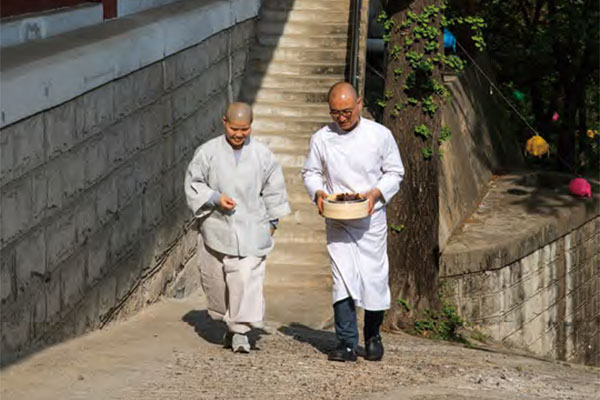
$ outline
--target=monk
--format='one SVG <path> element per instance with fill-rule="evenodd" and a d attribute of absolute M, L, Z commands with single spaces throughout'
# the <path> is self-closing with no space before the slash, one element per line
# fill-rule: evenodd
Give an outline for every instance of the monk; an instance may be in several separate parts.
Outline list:
<path fill-rule="evenodd" d="M 248 353 L 251 349 L 247 334 L 253 328 L 262 328 L 265 310 L 263 291 L 266 257 L 273 246 L 272 236 L 280 218 L 290 213 L 282 170 L 271 151 L 264 145 L 251 139 L 252 110 L 247 103 L 233 103 L 228 106 L 223 121 L 225 134 L 208 141 L 197 149 L 187 170 L 185 178 L 185 191 L 188 205 L 200 223 L 199 260 L 202 285 L 207 297 L 209 314 L 213 319 L 225 321 L 228 329 L 224 339 L 224 347 L 231 347 L 234 352 Z"/>
<path fill-rule="evenodd" d="M 319 213 L 323 213 L 323 199 L 332 193 L 362 193 L 369 201 L 369 217 L 351 220 L 326 219 L 327 248 L 330 256 L 333 282 L 333 304 L 336 335 L 339 341 L 339 346 L 328 354 L 328 359 L 334 361 L 357 361 L 358 333 L 355 306 L 365 309 L 364 329 L 365 351 L 364 356 L 367 360 L 378 361 L 383 357 L 384 350 L 379 330 L 384 318 L 384 311 L 390 307 L 390 293 L 388 281 L 387 232 L 386 205 L 397 192 L 404 175 L 404 170 L 398 148 L 390 130 L 375 122 L 361 117 L 362 102 L 351 84 L 341 82 L 332 86 L 328 95 L 330 114 L 334 121 L 315 133 L 311 138 L 309 154 L 302 170 L 305 186 L 310 197 L 317 205 Z"/>

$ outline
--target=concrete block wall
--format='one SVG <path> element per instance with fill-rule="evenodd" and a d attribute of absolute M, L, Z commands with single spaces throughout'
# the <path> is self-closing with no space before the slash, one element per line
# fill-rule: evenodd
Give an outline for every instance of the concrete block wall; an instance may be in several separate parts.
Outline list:
<path fill-rule="evenodd" d="M 196 266 L 189 266 L 197 245 L 195 227 L 185 203 L 183 188 L 184 172 L 196 147 L 208 139 L 221 133 L 221 117 L 228 100 L 238 92 L 245 69 L 248 50 L 255 33 L 255 19 L 250 19 L 211 36 L 200 43 L 110 82 L 55 107 L 28 117 L 0 130 L 0 166 L 1 236 L 0 296 L 2 305 L 0 350 L 3 364 L 37 347 L 102 326 L 117 318 L 129 315 L 162 295 L 182 296 L 193 289 L 198 280 Z"/>
<path fill-rule="evenodd" d="M 516 261 L 498 268 L 463 274 L 444 279 L 448 290 L 461 315 L 494 338 L 519 348 L 524 348 L 540 356 L 599 366 L 600 360 L 600 218 L 596 217 L 578 228 Z"/>

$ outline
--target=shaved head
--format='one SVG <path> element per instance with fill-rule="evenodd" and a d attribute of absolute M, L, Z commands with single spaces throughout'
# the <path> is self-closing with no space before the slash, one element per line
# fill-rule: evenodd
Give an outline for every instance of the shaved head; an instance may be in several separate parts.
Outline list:
<path fill-rule="evenodd" d="M 345 99 L 349 99 L 355 102 L 358 97 L 357 93 L 354 87 L 350 83 L 346 82 L 338 82 L 331 87 L 328 93 L 328 101 L 331 102 L 332 100 L 341 98 Z"/>
<path fill-rule="evenodd" d="M 246 103 L 240 102 L 236 102 L 228 105 L 224 118 L 225 121 L 232 123 L 232 122 L 239 123 L 245 123 L 250 124 L 253 119 L 253 115 L 251 107 Z"/>
<path fill-rule="evenodd" d="M 362 110 L 362 101 L 358 96 L 356 91 L 352 85 L 346 82 L 338 82 L 331 87 L 328 94 L 328 101 L 330 110 L 330 114 L 332 118 L 343 131 L 350 131 L 355 128 L 360 121 L 360 114 Z"/>

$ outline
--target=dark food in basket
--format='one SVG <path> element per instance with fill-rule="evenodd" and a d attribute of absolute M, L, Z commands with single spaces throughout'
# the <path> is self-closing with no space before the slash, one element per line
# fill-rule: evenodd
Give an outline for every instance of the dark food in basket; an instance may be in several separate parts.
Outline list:
<path fill-rule="evenodd" d="M 342 194 L 337 194 L 335 198 L 335 201 L 341 202 L 346 201 L 354 201 L 361 200 L 364 198 L 361 194 L 355 193 L 340 193 Z"/>

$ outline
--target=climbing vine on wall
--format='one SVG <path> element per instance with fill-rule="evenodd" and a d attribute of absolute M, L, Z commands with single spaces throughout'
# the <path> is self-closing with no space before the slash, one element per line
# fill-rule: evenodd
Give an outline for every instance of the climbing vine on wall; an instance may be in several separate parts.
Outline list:
<path fill-rule="evenodd" d="M 428 5 L 419 13 L 408 11 L 403 21 L 394 21 L 383 11 L 378 17 L 378 21 L 385 28 L 384 42 L 389 43 L 391 32 L 398 33 L 404 38 L 403 43 L 394 45 L 388 52 L 389 56 L 388 63 L 401 62 L 403 57 L 410 67 L 407 73 L 398 67 L 393 69 L 393 78 L 404 94 L 401 99 L 395 99 L 392 92 L 388 90 L 384 93 L 384 97 L 376 102 L 381 108 L 392 107 L 391 116 L 395 118 L 399 117 L 401 112 L 409 107 L 418 107 L 431 121 L 441 106 L 451 100 L 450 93 L 443 83 L 435 78 L 434 70 L 449 70 L 459 73 L 464 69 L 466 62 L 457 54 L 445 54 L 442 44 L 445 31 L 458 26 L 465 27 L 470 31 L 473 44 L 479 50 L 486 48 L 482 32 L 486 25 L 482 18 L 470 16 L 456 16 L 453 11 L 449 10 L 446 2 L 442 2 L 440 6 Z M 434 155 L 432 140 L 437 139 L 440 145 L 451 138 L 450 128 L 443 125 L 437 135 L 425 124 L 419 124 L 413 130 L 414 134 L 421 138 L 424 145 L 422 152 L 424 158 L 429 159 Z M 443 156 L 441 147 L 438 155 Z"/>

